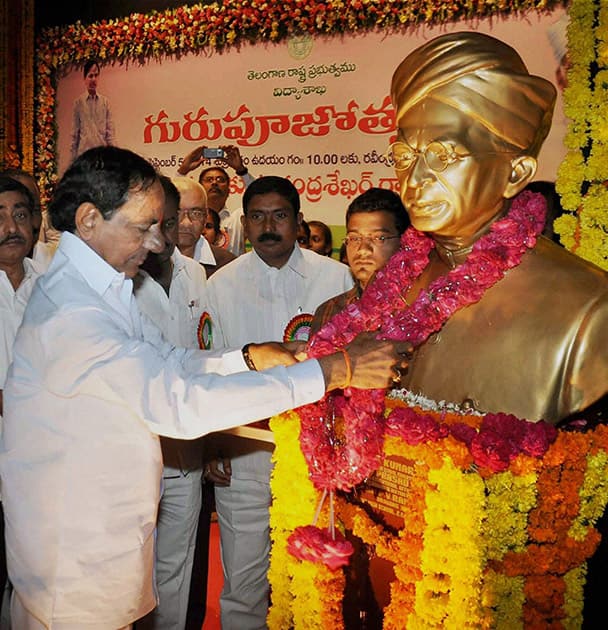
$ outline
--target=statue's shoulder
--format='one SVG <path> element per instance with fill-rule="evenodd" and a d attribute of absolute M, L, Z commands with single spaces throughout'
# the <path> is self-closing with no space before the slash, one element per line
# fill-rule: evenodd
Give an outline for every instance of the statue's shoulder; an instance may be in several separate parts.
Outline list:
<path fill-rule="evenodd" d="M 603 293 L 608 295 L 608 273 L 596 265 L 567 250 L 559 245 L 544 237 L 540 237 L 536 245 L 522 261 L 520 268 L 520 273 L 530 274 L 532 281 L 545 282 L 570 300 L 578 296 L 590 295 Z"/>

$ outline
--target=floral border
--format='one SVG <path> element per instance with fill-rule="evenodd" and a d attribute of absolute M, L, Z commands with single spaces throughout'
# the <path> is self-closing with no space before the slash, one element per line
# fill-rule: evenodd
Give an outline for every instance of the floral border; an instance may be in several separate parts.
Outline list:
<path fill-rule="evenodd" d="M 243 43 L 264 40 L 277 41 L 296 34 L 330 35 L 356 31 L 401 29 L 423 23 L 438 24 L 459 20 L 476 19 L 533 11 L 544 12 L 565 4 L 562 0 L 486 0 L 474 2 L 467 0 L 329 0 L 322 2 L 311 0 L 285 0 L 279 3 L 253 0 L 240 0 L 222 5 L 218 3 L 196 5 L 146 14 L 133 14 L 125 18 L 106 20 L 89 25 L 78 22 L 72 25 L 44 29 L 37 43 L 35 118 L 36 122 L 35 145 L 35 169 L 43 199 L 47 200 L 57 176 L 56 150 L 57 134 L 55 113 L 57 75 L 94 57 L 110 63 L 142 63 L 148 58 L 178 57 L 184 54 L 210 49 L 220 50 Z"/>
<path fill-rule="evenodd" d="M 394 562 L 395 579 L 390 586 L 390 602 L 384 610 L 384 629 L 401 630 L 408 627 L 509 628 L 581 627 L 586 563 L 600 541 L 595 526 L 608 501 L 608 427 L 600 425 L 594 430 L 583 432 L 528 425 L 534 434 L 527 451 L 514 452 L 506 469 L 490 460 L 476 464 L 473 449 L 454 437 L 456 429 L 480 438 L 488 418 L 436 408 L 409 408 L 410 400 L 397 395 L 386 399 L 387 412 L 404 414 L 408 419 L 401 431 L 386 437 L 383 456 L 416 462 L 416 475 L 411 477 L 401 508 L 406 527 L 394 533 L 370 517 L 368 510 L 340 495 L 334 508 L 339 529 L 346 528 L 365 543 L 370 554 Z M 271 481 L 273 499 L 270 513 L 272 537 L 270 572 L 273 600 L 267 621 L 270 629 L 342 630 L 344 626 L 341 604 L 345 583 L 343 570 L 330 570 L 324 563 L 298 560 L 288 552 L 288 538 L 296 526 L 311 522 L 320 494 L 313 485 L 299 445 L 300 422 L 297 414 L 291 411 L 269 421 L 275 436 L 274 468 Z M 506 441 L 521 437 L 518 418 L 504 415 L 487 428 Z M 318 513 L 320 526 L 327 527 L 331 518 L 326 509 Z M 446 509 L 457 495 L 460 510 Z M 294 501 L 293 487 L 298 487 L 298 501 Z"/>
<path fill-rule="evenodd" d="M 608 4 L 601 0 L 573 0 L 569 8 L 568 45 L 571 66 L 568 75 L 568 86 L 564 93 L 564 109 L 570 121 L 565 139 L 568 152 L 558 171 L 556 186 L 566 213 L 555 222 L 555 230 L 559 235 L 564 246 L 578 255 L 608 270 L 608 148 L 608 129 L 606 123 L 608 116 Z"/>

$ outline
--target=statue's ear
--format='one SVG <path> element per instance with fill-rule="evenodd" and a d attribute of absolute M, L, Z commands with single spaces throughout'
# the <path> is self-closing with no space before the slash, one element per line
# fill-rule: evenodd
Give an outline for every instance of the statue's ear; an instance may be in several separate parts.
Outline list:
<path fill-rule="evenodd" d="M 511 160 L 511 173 L 507 184 L 503 196 L 508 199 L 513 197 L 523 190 L 527 184 L 531 181 L 536 173 L 537 167 L 537 159 L 531 156 L 520 156 Z"/>

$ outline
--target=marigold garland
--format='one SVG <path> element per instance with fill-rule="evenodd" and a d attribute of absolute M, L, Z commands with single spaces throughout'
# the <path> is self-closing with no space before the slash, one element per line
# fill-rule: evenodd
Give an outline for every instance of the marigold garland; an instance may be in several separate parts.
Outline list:
<path fill-rule="evenodd" d="M 568 152 L 558 171 L 556 185 L 565 213 L 555 221 L 554 228 L 564 246 L 578 255 L 608 270 L 608 235 L 605 228 L 608 223 L 608 133 L 606 122 L 608 115 L 608 4 L 601 0 L 573 0 L 569 7 L 569 23 L 567 31 L 570 66 L 568 73 L 568 85 L 564 92 L 564 110 L 570 120 L 565 140 Z"/>
<path fill-rule="evenodd" d="M 416 474 L 412 476 L 403 503 L 404 528 L 395 535 L 346 496 L 337 501 L 336 513 L 340 522 L 367 545 L 373 554 L 395 561 L 390 603 L 384 610 L 384 629 L 391 630 L 419 627 L 499 628 L 564 626 L 581 627 L 586 563 L 600 540 L 594 525 L 608 502 L 608 426 L 584 433 L 560 429 L 542 457 L 521 452 L 510 460 L 506 471 L 471 467 L 472 455 L 464 456 L 461 425 L 477 434 L 492 417 L 410 407 L 404 392 L 386 399 L 387 413 L 416 413 L 425 429 L 425 438 L 408 441 L 403 435 L 392 435 L 386 438 L 383 451 L 385 459 L 394 456 L 416 462 Z M 285 532 L 294 525 L 296 513 L 302 525 L 310 522 L 314 490 L 297 446 L 297 417 L 291 414 L 288 428 L 277 422 L 275 461 L 299 472 L 289 477 L 290 491 L 274 492 L 278 474 L 273 479 L 273 562 L 292 563 L 302 578 L 298 583 L 272 582 L 273 602 L 269 618 L 270 630 L 331 627 L 344 628 L 337 603 L 344 585 L 342 570 L 332 573 L 322 565 L 286 558 Z M 307 496 L 305 508 L 300 511 L 292 493 L 295 486 Z M 504 430 L 504 439 L 512 439 L 518 420 L 511 417 Z M 437 437 L 428 420 L 448 428 Z M 331 619 L 330 625 L 316 625 L 311 619 Z M 450 509 L 455 494 L 459 497 L 459 510 Z M 280 625 L 290 618 L 293 625 Z M 327 523 L 327 509 L 321 519 Z M 289 588 L 288 597 L 281 589 Z"/>
<path fill-rule="evenodd" d="M 273 498 L 273 504 L 270 509 L 270 524 L 273 542 L 270 557 L 270 565 L 268 577 L 273 589 L 273 605 L 270 611 L 268 620 L 269 626 L 276 628 L 288 628 L 293 626 L 293 608 L 298 606 L 298 602 L 294 602 L 292 582 L 296 584 L 304 584 L 312 576 L 311 584 L 315 582 L 314 577 L 321 574 L 319 565 L 310 563 L 307 567 L 287 552 L 287 539 L 295 527 L 302 523 L 304 518 L 308 523 L 312 520 L 318 498 L 315 490 L 311 483 L 307 482 L 307 466 L 299 446 L 299 417 L 294 413 L 282 414 L 280 422 L 276 418 L 270 419 L 270 427 L 273 432 L 277 446 L 273 454 L 274 465 L 271 478 Z M 309 609 L 313 605 L 309 601 L 306 606 L 301 606 L 305 615 L 311 613 Z M 298 487 L 298 501 L 293 501 L 295 487 Z M 280 513 L 275 510 L 276 504 L 281 506 Z"/>

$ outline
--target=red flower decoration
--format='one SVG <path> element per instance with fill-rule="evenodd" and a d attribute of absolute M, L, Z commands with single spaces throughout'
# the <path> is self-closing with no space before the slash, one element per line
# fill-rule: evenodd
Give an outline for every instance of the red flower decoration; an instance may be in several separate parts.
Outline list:
<path fill-rule="evenodd" d="M 454 424 L 449 427 L 451 435 L 456 439 L 466 444 L 469 448 L 473 440 L 477 435 L 476 429 L 471 426 L 464 423 L 459 422 Z"/>
<path fill-rule="evenodd" d="M 334 571 L 343 566 L 347 565 L 354 549 L 351 543 L 339 532 L 335 531 L 333 536 L 327 531 L 311 525 L 297 527 L 288 539 L 288 551 L 295 557 L 301 560 L 325 564 L 330 570 Z"/>
<path fill-rule="evenodd" d="M 539 458 L 544 456 L 550 445 L 557 439 L 557 430 L 555 426 L 542 421 L 534 423 L 526 422 L 526 430 L 521 443 L 521 448 L 524 453 L 531 456 Z"/>
<path fill-rule="evenodd" d="M 413 445 L 429 442 L 434 442 L 448 435 L 449 431 L 447 426 L 439 423 L 431 416 L 416 413 L 413 409 L 405 407 L 406 408 L 396 408 L 389 416 L 387 420 L 387 433 L 404 439 L 408 444 Z"/>
<path fill-rule="evenodd" d="M 493 223 L 488 233 L 477 241 L 464 263 L 433 281 L 409 307 L 403 298 L 428 264 L 428 256 L 434 244 L 431 238 L 411 227 L 402 235 L 400 248 L 366 288 L 360 299 L 337 314 L 313 336 L 308 345 L 308 356 L 321 357 L 347 345 L 356 335 L 365 330 L 380 330 L 380 338 L 410 341 L 415 345 L 423 343 L 429 335 L 439 330 L 450 316 L 460 309 L 478 301 L 487 289 L 503 277 L 507 270 L 517 265 L 529 247 L 533 245 L 544 223 L 546 203 L 542 195 L 525 191 L 513 200 L 508 216 Z M 318 403 L 305 406 L 298 410 L 301 420 L 301 447 L 309 468 L 312 481 L 317 489 L 347 490 L 360 483 L 376 469 L 380 461 L 385 428 L 384 417 L 384 390 L 350 390 L 341 395 L 331 394 Z M 446 436 L 445 429 L 437 429 L 427 420 L 410 418 L 406 426 L 410 440 L 439 439 Z M 524 434 L 509 430 L 512 421 L 507 418 L 507 437 L 501 429 L 495 444 L 497 453 L 517 453 Z M 335 433 L 333 415 L 344 419 L 342 436 Z M 405 415 L 390 429 L 400 433 Z M 481 453 L 485 452 L 484 443 L 489 447 L 491 440 L 487 439 L 476 446 Z M 501 457 L 490 457 L 489 462 L 502 461 Z"/>
<path fill-rule="evenodd" d="M 471 453 L 477 466 L 488 468 L 494 472 L 501 472 L 508 469 L 510 461 L 517 455 L 517 451 L 513 444 L 494 431 L 486 430 L 477 434 L 473 439 L 470 446 Z"/>

